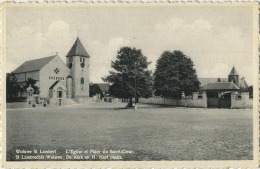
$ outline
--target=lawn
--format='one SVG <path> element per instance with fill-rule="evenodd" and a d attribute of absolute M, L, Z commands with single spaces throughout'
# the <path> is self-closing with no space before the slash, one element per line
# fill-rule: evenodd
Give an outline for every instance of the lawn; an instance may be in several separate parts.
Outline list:
<path fill-rule="evenodd" d="M 84 150 L 128 150 L 134 152 L 129 154 L 120 154 L 124 160 L 231 160 L 251 160 L 253 157 L 253 132 L 252 109 L 245 110 L 227 109 L 206 109 L 184 108 L 167 107 L 140 105 L 138 110 L 128 109 L 121 109 L 125 105 L 121 103 L 98 103 L 88 105 L 68 106 L 53 108 L 21 109 L 7 110 L 7 160 L 15 160 L 15 150 L 19 149 L 32 150 L 30 149 L 57 150 L 57 154 L 65 154 L 65 150 L 71 149 Z"/>

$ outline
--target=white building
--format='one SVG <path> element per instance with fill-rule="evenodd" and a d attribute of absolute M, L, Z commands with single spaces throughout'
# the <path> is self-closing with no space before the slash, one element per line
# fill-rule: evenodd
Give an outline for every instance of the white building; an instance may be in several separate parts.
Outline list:
<path fill-rule="evenodd" d="M 62 61 L 58 55 L 27 61 L 25 62 L 12 72 L 16 77 L 18 82 L 23 83 L 29 78 L 37 80 L 37 84 L 39 88 L 39 95 L 40 99 L 44 99 L 49 100 L 51 104 L 57 104 L 61 105 L 70 99 L 72 99 L 78 102 L 83 102 L 88 99 L 89 95 L 89 55 L 82 44 L 78 37 L 66 56 L 66 64 Z"/>

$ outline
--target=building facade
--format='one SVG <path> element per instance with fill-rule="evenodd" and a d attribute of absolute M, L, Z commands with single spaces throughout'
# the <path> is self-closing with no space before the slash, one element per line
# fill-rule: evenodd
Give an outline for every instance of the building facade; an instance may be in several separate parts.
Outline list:
<path fill-rule="evenodd" d="M 79 38 L 78 37 L 66 56 L 66 65 L 57 54 L 53 56 L 27 61 L 25 62 L 12 72 L 15 76 L 20 84 L 25 84 L 29 78 L 33 79 L 37 81 L 36 85 L 39 87 L 39 99 L 48 101 L 51 104 L 56 104 L 61 105 L 65 103 L 71 98 L 77 102 L 88 100 L 89 94 L 89 61 L 90 57 Z"/>

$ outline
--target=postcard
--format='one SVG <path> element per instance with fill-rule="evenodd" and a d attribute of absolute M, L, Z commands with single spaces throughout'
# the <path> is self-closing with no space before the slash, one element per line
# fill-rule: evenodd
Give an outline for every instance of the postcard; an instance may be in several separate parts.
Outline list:
<path fill-rule="evenodd" d="M 2 3 L 1 8 L 1 30 L 2 114 L 2 134 L 3 155 L 2 168 L 73 168 L 195 168 L 255 168 L 259 166 L 259 116 L 258 112 L 259 100 L 259 41 L 259 19 L 258 2 L 204 3 L 200 2 L 170 3 L 70 3 L 54 2 L 52 3 Z"/>

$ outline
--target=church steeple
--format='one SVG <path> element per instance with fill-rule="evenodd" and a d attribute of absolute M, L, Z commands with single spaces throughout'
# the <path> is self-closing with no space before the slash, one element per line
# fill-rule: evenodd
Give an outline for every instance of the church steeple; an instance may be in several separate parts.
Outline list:
<path fill-rule="evenodd" d="M 239 75 L 236 70 L 233 64 L 233 67 L 229 75 Z"/>
<path fill-rule="evenodd" d="M 228 76 L 228 82 L 234 82 L 232 83 L 236 84 L 237 87 L 240 87 L 239 82 L 239 75 L 236 70 L 234 66 L 233 67 L 229 75 Z"/>
<path fill-rule="evenodd" d="M 83 57 L 90 58 L 90 57 L 83 45 L 78 37 L 77 38 L 75 42 L 70 50 L 66 56 L 66 57 L 79 56 Z"/>
<path fill-rule="evenodd" d="M 68 94 L 73 98 L 78 98 L 76 99 L 89 97 L 89 60 L 90 56 L 89 55 L 82 44 L 79 38 L 78 37 L 70 50 L 67 55 L 66 58 L 67 65 L 70 70 L 70 74 L 72 83 L 71 86 L 72 86 L 71 93 Z M 70 80 L 69 78 L 68 81 Z"/>

